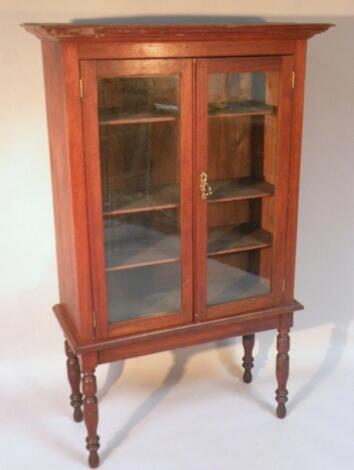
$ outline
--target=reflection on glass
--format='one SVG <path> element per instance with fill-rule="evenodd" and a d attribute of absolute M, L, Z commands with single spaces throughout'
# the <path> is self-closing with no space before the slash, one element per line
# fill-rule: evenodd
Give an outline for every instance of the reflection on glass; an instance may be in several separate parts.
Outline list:
<path fill-rule="evenodd" d="M 117 270 L 122 268 L 151 263 L 168 262 L 178 259 L 180 250 L 179 227 L 179 221 L 175 210 L 168 211 L 155 211 L 151 212 L 135 213 L 118 217 L 110 217 L 104 220 L 106 265 L 108 270 Z"/>
<path fill-rule="evenodd" d="M 215 305 L 233 301 L 239 299 L 266 294 L 270 292 L 270 273 L 269 265 L 264 262 L 270 259 L 271 249 L 267 249 L 241 252 L 228 254 L 223 256 L 213 257 L 208 257 L 208 286 L 207 301 L 208 305 Z"/>
<path fill-rule="evenodd" d="M 250 73 L 210 74 L 208 88 L 209 100 L 208 143 L 208 178 L 210 182 L 216 181 L 221 183 L 226 181 L 237 184 L 248 180 L 248 184 L 264 181 L 274 184 L 275 160 L 275 149 L 277 121 L 276 113 L 278 101 L 278 72 L 258 72 Z"/>
<path fill-rule="evenodd" d="M 177 76 L 166 77 L 123 77 L 98 80 L 100 130 L 101 170 L 103 181 L 103 204 L 105 212 L 121 209 L 141 208 L 179 203 L 179 107 L 179 85 Z"/>
<path fill-rule="evenodd" d="M 179 165 L 177 164 L 178 138 L 179 131 L 177 123 L 144 123 L 128 125 L 104 126 L 100 128 L 101 166 L 103 197 L 103 207 L 105 212 L 110 212 L 118 210 L 143 209 L 148 209 L 154 206 L 175 205 L 179 203 Z"/>
<path fill-rule="evenodd" d="M 141 77 L 122 77 L 106 78 L 100 79 L 98 83 L 99 113 L 100 123 L 108 125 L 115 119 L 122 122 L 126 119 L 129 121 L 135 119 L 150 119 L 153 121 L 157 118 L 165 119 L 168 121 L 174 119 L 178 113 L 179 109 L 178 84 L 178 76 L 143 76 Z"/>
<path fill-rule="evenodd" d="M 175 263 L 170 265 L 149 266 L 140 268 L 117 271 L 109 271 L 107 274 L 107 283 L 108 301 L 110 309 L 110 322 L 114 322 L 142 318 L 163 313 L 180 311 L 181 305 L 180 282 L 180 263 Z"/>
<path fill-rule="evenodd" d="M 98 106 L 100 141 L 102 201 L 104 216 L 104 235 L 109 321 L 113 322 L 178 311 L 181 303 L 180 260 L 180 225 L 179 214 L 180 192 L 179 149 L 179 76 L 138 76 L 106 78 L 98 80 Z M 169 291 L 171 295 L 170 300 L 165 299 Z"/>
<path fill-rule="evenodd" d="M 276 159 L 277 113 L 279 79 L 278 72 L 252 72 L 248 73 L 219 73 L 209 75 L 208 90 L 208 181 L 214 193 L 208 198 L 208 235 L 207 296 L 209 306 L 269 292 L 271 276 Z"/>

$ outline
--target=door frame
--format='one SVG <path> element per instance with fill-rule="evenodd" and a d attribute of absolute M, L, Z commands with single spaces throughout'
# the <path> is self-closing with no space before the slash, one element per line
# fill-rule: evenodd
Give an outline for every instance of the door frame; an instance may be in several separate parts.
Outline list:
<path fill-rule="evenodd" d="M 192 255 L 193 245 L 192 228 L 193 212 L 193 128 L 192 124 L 193 96 L 193 59 L 114 59 L 110 60 L 80 60 L 80 75 L 83 85 L 82 110 L 83 122 L 84 150 L 91 264 L 91 274 L 93 290 L 93 313 L 95 320 L 95 338 L 124 336 L 193 322 L 193 259 Z M 105 271 L 105 260 L 103 230 L 103 212 L 102 203 L 98 114 L 97 107 L 97 79 L 101 77 L 141 76 L 145 75 L 179 75 L 180 79 L 180 132 L 179 157 L 181 194 L 180 198 L 181 282 L 181 308 L 179 312 L 159 314 L 144 318 L 118 322 L 109 325 L 107 294 Z"/>
<path fill-rule="evenodd" d="M 195 222 L 195 287 L 194 291 L 195 299 L 195 318 L 198 322 L 242 313 L 263 308 L 268 308 L 281 303 L 284 290 L 286 230 L 287 218 L 288 180 L 290 159 L 291 125 L 292 113 L 294 60 L 292 55 L 276 56 L 241 57 L 221 58 L 204 58 L 196 60 L 196 98 L 195 107 L 196 139 L 195 176 L 194 180 Z M 274 226 L 273 233 L 273 265 L 271 283 L 271 293 L 242 299 L 218 305 L 207 306 L 207 211 L 208 201 L 200 198 L 199 180 L 201 172 L 207 172 L 208 150 L 208 73 L 253 72 L 259 71 L 279 71 L 278 125 L 275 188 Z"/>

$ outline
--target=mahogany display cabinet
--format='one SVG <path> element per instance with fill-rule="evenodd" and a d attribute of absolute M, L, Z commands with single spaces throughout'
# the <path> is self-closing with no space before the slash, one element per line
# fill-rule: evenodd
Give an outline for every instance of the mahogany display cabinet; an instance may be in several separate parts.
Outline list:
<path fill-rule="evenodd" d="M 286 415 L 289 338 L 294 312 L 303 307 L 293 299 L 295 254 L 306 44 L 310 37 L 327 29 L 330 24 L 280 24 L 180 26 L 146 26 L 51 24 L 24 24 L 26 29 L 41 39 L 42 43 L 54 202 L 60 301 L 53 309 L 64 333 L 68 375 L 75 421 L 85 420 L 90 467 L 97 467 L 99 447 L 95 368 L 99 364 L 235 336 L 242 336 L 244 348 L 244 382 L 252 381 L 253 349 L 256 331 L 277 330 L 276 380 L 277 417 L 282 418 Z"/>

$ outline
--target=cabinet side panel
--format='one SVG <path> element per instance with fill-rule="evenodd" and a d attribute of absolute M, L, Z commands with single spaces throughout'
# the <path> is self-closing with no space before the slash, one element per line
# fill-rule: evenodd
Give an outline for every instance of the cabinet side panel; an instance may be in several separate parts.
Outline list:
<path fill-rule="evenodd" d="M 46 100 L 52 179 L 56 237 L 58 271 L 60 300 L 65 312 L 69 315 L 77 329 L 78 334 L 83 340 L 92 337 L 90 289 L 88 254 L 88 245 L 86 225 L 86 215 L 84 167 L 81 138 L 81 124 L 80 105 L 76 106 L 72 96 L 77 93 L 76 99 L 80 102 L 79 93 L 73 90 L 74 84 L 72 68 L 78 68 L 78 64 L 73 64 L 75 57 L 67 46 L 52 42 L 43 41 L 42 46 L 46 95 Z M 73 122 L 78 120 L 74 127 Z"/>
<path fill-rule="evenodd" d="M 286 265 L 285 280 L 285 300 L 289 299 L 293 299 L 294 293 L 295 264 L 296 250 L 297 224 L 299 189 L 301 150 L 304 100 L 304 89 L 307 40 L 297 40 L 294 68 L 295 74 L 295 81 L 293 105 L 291 148 L 291 153 L 289 183 L 288 204 Z"/>

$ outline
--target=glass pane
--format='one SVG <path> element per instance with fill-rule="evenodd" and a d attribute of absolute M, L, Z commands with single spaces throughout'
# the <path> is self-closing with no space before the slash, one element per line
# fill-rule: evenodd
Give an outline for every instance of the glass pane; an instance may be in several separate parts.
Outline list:
<path fill-rule="evenodd" d="M 221 304 L 243 298 L 266 294 L 270 292 L 270 276 L 271 248 L 259 250 L 247 251 L 236 253 L 232 253 L 218 257 L 208 257 L 208 290 L 207 299 L 208 305 L 212 305 Z"/>
<path fill-rule="evenodd" d="M 145 317 L 168 312 L 175 312 L 179 310 L 181 305 L 180 296 L 180 266 L 178 262 L 170 265 L 166 265 L 150 266 L 132 269 L 117 271 L 111 271 L 107 273 L 107 281 L 108 301 L 110 309 L 110 322 L 115 322 Z"/>
<path fill-rule="evenodd" d="M 212 193 L 208 198 L 208 303 L 212 305 L 270 292 L 271 273 L 276 159 L 277 113 L 279 77 L 277 72 L 256 72 L 254 73 L 219 73 L 209 75 L 208 92 L 208 180 Z"/>
<path fill-rule="evenodd" d="M 209 204 L 208 209 L 208 254 L 219 254 L 228 251 L 237 251 L 260 248 L 272 245 L 272 240 L 273 220 L 269 217 L 266 221 L 264 218 L 265 211 L 273 216 L 273 198 L 261 198 L 257 199 L 245 199 L 245 200 L 216 204 Z"/>
<path fill-rule="evenodd" d="M 179 203 L 179 165 L 177 165 L 178 137 L 179 130 L 177 122 L 158 122 L 156 123 L 144 123 L 125 125 L 109 125 L 100 127 L 101 164 L 103 207 L 105 212 L 111 212 L 117 210 L 148 209 L 154 206 L 173 206 Z"/>
<path fill-rule="evenodd" d="M 109 321 L 113 322 L 178 311 L 181 305 L 180 257 L 180 220 L 179 207 L 180 203 L 179 116 L 179 76 L 137 76 L 128 77 L 103 78 L 98 81 L 98 108 L 100 136 L 100 145 L 105 256 L 109 315 Z M 172 295 L 166 300 L 168 291 Z"/>
<path fill-rule="evenodd" d="M 155 211 L 129 214 L 118 217 L 106 217 L 104 223 L 106 266 L 107 270 L 116 270 L 134 266 L 140 264 L 153 263 L 176 260 L 179 256 L 180 250 L 179 230 L 180 232 L 179 214 L 174 210 L 167 211 Z"/>

